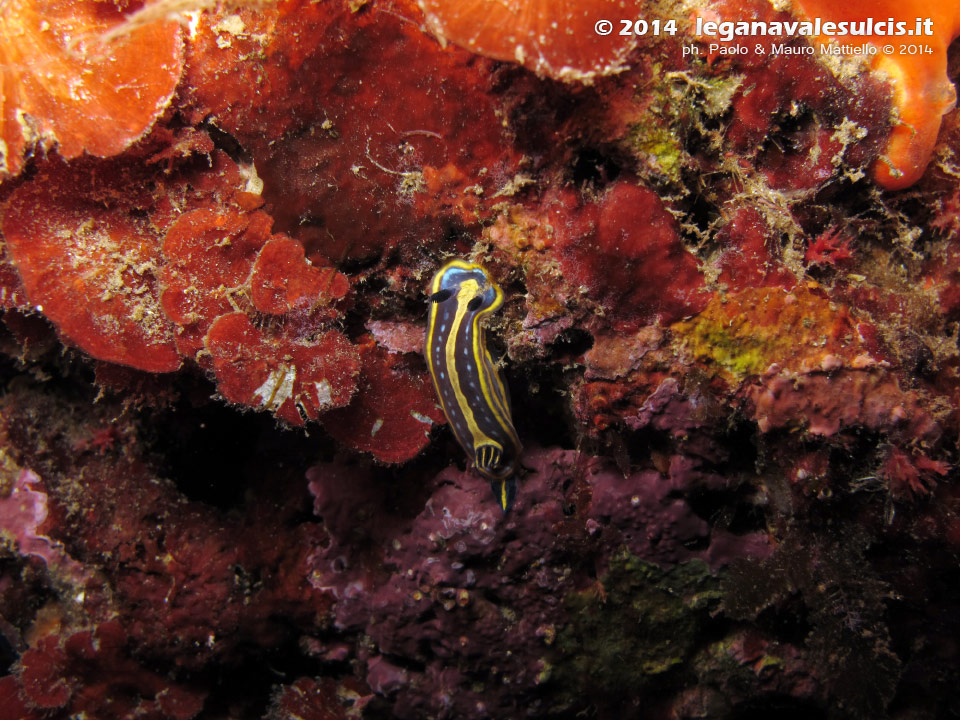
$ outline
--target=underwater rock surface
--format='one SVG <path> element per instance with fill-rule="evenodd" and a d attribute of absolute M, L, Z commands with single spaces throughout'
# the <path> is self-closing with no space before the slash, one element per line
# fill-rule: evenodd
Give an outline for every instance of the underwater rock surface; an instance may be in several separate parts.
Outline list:
<path fill-rule="evenodd" d="M 878 60 L 820 48 L 825 38 L 760 35 L 750 25 L 835 17 L 830 7 L 761 2 L 502 2 L 489 14 L 484 3 L 399 0 L 197 4 L 14 1 L 0 7 L 0 370 L 0 719 L 110 718 L 315 720 L 408 718 L 933 719 L 960 717 L 960 487 L 956 468 L 960 449 L 960 115 L 950 101 L 958 73 L 956 5 L 934 2 L 931 52 Z M 486 331 L 512 396 L 512 414 L 523 445 L 515 506 L 504 515 L 446 427 L 422 355 L 428 278 L 452 256 L 483 264 L 506 297 Z M 722 43 L 694 29 L 723 21 L 748 25 Z M 910 24 L 927 10 L 907 4 L 882 10 Z M 620 37 L 621 21 L 643 18 L 649 31 Z M 612 21 L 614 35 L 596 35 L 597 20 Z"/>

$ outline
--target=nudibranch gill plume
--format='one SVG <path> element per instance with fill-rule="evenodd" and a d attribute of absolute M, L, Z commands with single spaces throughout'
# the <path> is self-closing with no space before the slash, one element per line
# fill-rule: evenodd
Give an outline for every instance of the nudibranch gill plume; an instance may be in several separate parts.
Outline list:
<path fill-rule="evenodd" d="M 438 398 L 455 436 L 481 475 L 489 480 L 495 496 L 505 513 L 510 507 L 516 493 L 515 468 L 522 447 L 512 422 L 509 394 L 486 346 L 482 319 L 503 304 L 503 292 L 482 266 L 459 260 L 451 260 L 434 275 L 429 288 L 429 306 L 425 353 Z"/>

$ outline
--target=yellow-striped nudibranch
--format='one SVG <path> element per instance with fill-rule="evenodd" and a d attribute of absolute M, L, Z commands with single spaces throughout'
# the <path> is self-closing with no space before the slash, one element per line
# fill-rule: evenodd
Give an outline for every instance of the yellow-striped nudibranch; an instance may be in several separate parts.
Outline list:
<path fill-rule="evenodd" d="M 490 481 L 495 497 L 505 513 L 511 505 L 516 491 L 515 468 L 522 446 L 512 423 L 509 395 L 486 346 L 482 318 L 498 309 L 503 303 L 503 292 L 480 265 L 452 259 L 434 275 L 429 288 L 429 306 L 425 353 L 434 385 L 442 408 L 459 443 L 473 461 L 478 472 Z"/>

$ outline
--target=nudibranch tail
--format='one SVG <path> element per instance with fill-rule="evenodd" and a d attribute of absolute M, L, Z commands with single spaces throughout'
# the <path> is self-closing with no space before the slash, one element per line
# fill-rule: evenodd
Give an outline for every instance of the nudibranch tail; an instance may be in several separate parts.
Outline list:
<path fill-rule="evenodd" d="M 500 505 L 504 513 L 508 512 L 514 501 L 516 493 L 516 480 L 512 475 L 511 477 L 499 480 L 491 480 L 491 488 L 495 497 Z"/>
<path fill-rule="evenodd" d="M 425 353 L 437 396 L 457 440 L 474 462 L 477 472 L 491 481 L 494 495 L 505 512 L 511 506 L 516 490 L 514 468 L 522 447 L 512 422 L 509 394 L 486 346 L 484 330 L 480 323 L 483 317 L 497 310 L 503 303 L 503 292 L 482 266 L 454 259 L 445 265 L 434 275 L 429 288 L 429 306 Z"/>

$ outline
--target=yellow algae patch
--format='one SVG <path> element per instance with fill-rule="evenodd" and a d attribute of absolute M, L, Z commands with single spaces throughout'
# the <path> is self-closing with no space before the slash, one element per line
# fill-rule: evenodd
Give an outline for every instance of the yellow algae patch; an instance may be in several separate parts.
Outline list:
<path fill-rule="evenodd" d="M 738 378 L 766 372 L 774 364 L 785 370 L 802 372 L 834 370 L 844 366 L 862 367 L 876 363 L 862 332 L 869 329 L 850 315 L 849 309 L 829 301 L 807 287 L 800 287 L 788 292 L 780 288 L 752 288 L 733 294 L 713 297 L 705 310 L 691 320 L 676 323 L 671 328 L 684 352 L 696 360 L 714 364 Z"/>

